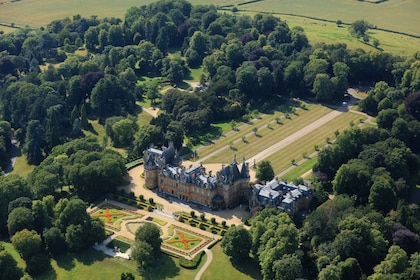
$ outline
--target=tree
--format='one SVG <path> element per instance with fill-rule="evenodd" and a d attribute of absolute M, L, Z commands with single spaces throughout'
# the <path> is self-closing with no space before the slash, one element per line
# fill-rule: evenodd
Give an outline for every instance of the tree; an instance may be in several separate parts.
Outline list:
<path fill-rule="evenodd" d="M 156 258 L 154 254 L 154 250 L 152 246 L 150 244 L 143 240 L 136 240 L 132 247 L 132 252 L 131 254 L 134 260 L 136 260 L 139 268 L 143 270 L 150 266 L 154 263 Z"/>
<path fill-rule="evenodd" d="M 408 94 L 405 100 L 405 107 L 408 113 L 409 113 L 418 121 L 420 121 L 420 91 L 416 92 L 415 92 Z"/>
<path fill-rule="evenodd" d="M 275 279 L 282 280 L 293 280 L 301 277 L 302 275 L 303 267 L 301 261 L 296 254 L 286 254 L 280 259 L 275 261 L 273 265 L 273 269 L 275 272 Z"/>
<path fill-rule="evenodd" d="M 27 154 L 27 160 L 28 164 L 39 164 L 43 159 L 43 149 L 45 145 L 44 142 L 44 132 L 45 134 L 44 128 L 39 120 L 30 120 L 27 126 L 24 151 L 25 150 Z"/>
<path fill-rule="evenodd" d="M 340 270 L 336 265 L 332 264 L 329 265 L 321 270 L 318 276 L 318 279 L 321 280 L 340 280 Z"/>
<path fill-rule="evenodd" d="M 32 207 L 32 200 L 28 197 L 19 197 L 14 200 L 10 201 L 8 205 L 8 211 L 9 215 L 15 208 L 21 207 L 24 207 L 28 209 L 31 209 Z"/>
<path fill-rule="evenodd" d="M 30 209 L 23 207 L 19 207 L 12 210 L 12 211 L 9 215 L 7 223 L 8 229 L 10 236 L 13 236 L 15 233 L 24 229 L 32 229 L 33 227 L 33 222 L 34 222 L 32 213 Z"/>
<path fill-rule="evenodd" d="M 354 22 L 353 22 L 349 28 L 350 30 L 350 34 L 355 37 L 358 38 L 362 37 L 366 35 L 366 31 L 370 28 L 370 24 L 367 22 L 363 20 L 358 20 Z"/>
<path fill-rule="evenodd" d="M 17 266 L 17 262 L 16 261 L 7 251 L 0 248 L 0 280 L 20 280 L 23 275 L 22 270 Z"/>
<path fill-rule="evenodd" d="M 368 199 L 369 202 L 372 207 L 373 208 L 384 213 L 388 213 L 391 209 L 395 209 L 397 200 L 397 197 L 392 184 L 392 181 L 377 176 L 374 181 L 370 189 L 370 193 Z"/>
<path fill-rule="evenodd" d="M 257 167 L 256 178 L 261 181 L 269 181 L 273 179 L 274 177 L 274 171 L 269 161 L 263 160 L 257 164 Z"/>
<path fill-rule="evenodd" d="M 343 280 L 347 280 L 360 279 L 362 275 L 362 271 L 358 262 L 355 258 L 348 258 L 344 261 L 340 261 L 337 265 L 340 270 L 340 279 Z"/>
<path fill-rule="evenodd" d="M 136 131 L 136 125 L 132 120 L 128 119 L 124 119 L 119 121 L 112 125 L 112 129 L 114 137 L 112 139 L 116 147 L 120 146 L 125 147 L 131 145 L 134 139 L 134 135 Z"/>
<path fill-rule="evenodd" d="M 132 273 L 128 272 L 124 272 L 126 273 L 122 273 L 121 276 L 120 280 L 135 280 L 135 276 Z"/>
<path fill-rule="evenodd" d="M 162 240 L 160 237 L 160 229 L 155 224 L 149 223 L 145 223 L 144 225 L 140 226 L 137 230 L 135 234 L 135 240 L 145 242 L 152 247 L 151 254 L 155 257 L 156 257 L 160 255 L 160 246 L 162 242 Z"/>
<path fill-rule="evenodd" d="M 242 226 L 236 226 L 234 227 L 230 227 L 226 232 L 222 240 L 221 246 L 225 254 L 231 257 L 235 261 L 246 261 L 249 257 L 249 253 L 251 248 L 252 242 L 250 233 Z"/>
<path fill-rule="evenodd" d="M 42 246 L 41 236 L 34 231 L 30 231 L 27 229 L 23 229 L 23 230 L 16 233 L 12 238 L 12 243 L 15 248 L 20 254 L 25 261 L 29 261 L 31 257 L 41 252 Z"/>
<path fill-rule="evenodd" d="M 371 174 L 368 167 L 363 161 L 359 160 L 350 160 L 348 163 L 344 164 L 339 168 L 333 181 L 333 189 L 336 194 L 347 194 L 351 196 L 356 195 L 357 200 L 362 203 L 366 203 L 368 199 L 371 183 Z"/>
<path fill-rule="evenodd" d="M 408 264 L 408 259 L 407 255 L 405 251 L 399 247 L 395 245 L 392 245 L 389 249 L 387 254 L 385 258 L 381 263 L 374 267 L 374 269 L 375 275 L 399 274 L 403 272 L 406 268 Z"/>
<path fill-rule="evenodd" d="M 410 255 L 420 250 L 420 239 L 418 235 L 410 230 L 399 223 L 395 223 L 392 228 L 392 241 L 393 245 L 397 245 L 398 246 L 406 251 L 408 255 Z"/>
<path fill-rule="evenodd" d="M 328 75 L 329 74 L 317 74 L 314 80 L 313 85 L 313 90 L 316 95 L 316 99 L 319 101 L 332 101 L 334 97 L 335 87 L 333 82 Z"/>
<path fill-rule="evenodd" d="M 52 227 L 44 230 L 43 235 L 44 242 L 47 250 L 49 252 L 53 255 L 57 255 L 61 254 L 65 251 L 67 247 L 65 238 L 60 229 L 56 227 Z"/>

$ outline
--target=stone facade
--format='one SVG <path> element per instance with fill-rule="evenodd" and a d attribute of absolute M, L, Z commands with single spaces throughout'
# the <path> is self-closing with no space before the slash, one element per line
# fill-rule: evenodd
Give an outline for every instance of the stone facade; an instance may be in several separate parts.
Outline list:
<path fill-rule="evenodd" d="M 176 151 L 172 144 L 167 149 L 159 150 L 154 148 L 150 148 L 144 152 L 144 165 L 146 186 L 151 189 L 158 189 L 159 192 L 186 201 L 213 208 L 223 208 L 227 207 L 232 208 L 238 205 L 241 201 L 248 200 L 251 192 L 249 185 L 250 178 L 249 173 L 249 165 L 244 159 L 239 168 L 235 158 L 229 165 L 222 165 L 220 170 L 214 176 L 211 172 L 207 173 L 205 168 L 202 164 L 186 168 L 181 164 L 181 160 L 177 155 Z"/>

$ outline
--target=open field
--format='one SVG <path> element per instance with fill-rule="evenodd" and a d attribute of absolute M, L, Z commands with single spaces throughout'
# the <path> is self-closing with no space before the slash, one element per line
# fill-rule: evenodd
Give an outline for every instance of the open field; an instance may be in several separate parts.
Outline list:
<path fill-rule="evenodd" d="M 329 44 L 345 43 L 349 49 L 353 49 L 360 48 L 366 51 L 373 51 L 377 50 L 370 44 L 367 44 L 360 40 L 350 35 L 347 24 L 339 27 L 334 23 L 304 18 L 296 16 L 289 16 L 281 15 L 280 18 L 285 21 L 290 27 L 299 26 L 303 28 L 311 45 L 322 42 Z M 411 55 L 418 51 L 419 51 L 420 38 L 415 38 L 408 36 L 374 29 L 370 29 L 367 33 L 371 39 L 371 44 L 373 39 L 377 39 L 380 43 L 379 48 L 387 52 L 397 55 Z"/>

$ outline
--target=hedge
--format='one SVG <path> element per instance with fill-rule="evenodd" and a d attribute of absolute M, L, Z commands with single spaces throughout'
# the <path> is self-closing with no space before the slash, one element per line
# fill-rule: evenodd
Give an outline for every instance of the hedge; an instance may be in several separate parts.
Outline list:
<path fill-rule="evenodd" d="M 199 264 L 204 253 L 206 252 L 202 251 L 196 255 L 192 260 L 189 260 L 183 257 L 180 257 L 179 260 L 179 265 L 182 267 L 191 269 L 195 269 Z"/>

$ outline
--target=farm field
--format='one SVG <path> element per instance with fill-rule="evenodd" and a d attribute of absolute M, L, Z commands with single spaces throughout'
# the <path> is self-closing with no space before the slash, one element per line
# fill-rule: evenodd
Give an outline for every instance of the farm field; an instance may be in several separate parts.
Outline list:
<path fill-rule="evenodd" d="M 389 0 L 381 3 L 375 4 L 366 1 L 344 0 L 303 0 L 299 1 L 291 0 L 264 0 L 239 6 L 240 10 L 260 12 L 279 13 L 299 15 L 312 17 L 334 21 L 340 20 L 346 23 L 350 23 L 356 20 L 363 19 L 379 28 L 403 32 L 415 35 L 420 36 L 420 31 L 418 27 L 420 24 L 419 10 L 420 12 L 420 2 L 416 0 L 408 0 L 404 1 L 398 0 Z"/>
<path fill-rule="evenodd" d="M 420 9 L 420 2 L 416 0 L 389 0 L 379 4 L 374 4 L 367 2 L 351 0 L 303 0 L 299 1 L 291 0 L 265 0 L 238 6 L 241 11 L 277 13 L 282 17 L 283 14 L 289 14 L 313 17 L 333 21 L 340 20 L 348 24 L 359 19 L 364 19 L 381 28 L 397 31 L 420 36 L 420 31 L 418 27 L 420 23 L 419 13 Z M 130 0 L 115 1 L 107 0 L 70 1 L 58 0 L 25 0 L 1 5 L 0 23 L 13 23 L 20 26 L 28 25 L 32 27 L 44 26 L 53 20 L 72 16 L 78 14 L 88 17 L 94 15 L 101 17 L 116 17 L 123 18 L 128 7 L 146 5 L 156 0 L 144 0 L 140 1 Z M 223 1 L 219 0 L 211 1 L 207 0 L 189 0 L 193 4 L 212 4 L 219 6 L 237 5 L 246 1 L 232 0 Z"/>

